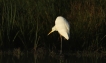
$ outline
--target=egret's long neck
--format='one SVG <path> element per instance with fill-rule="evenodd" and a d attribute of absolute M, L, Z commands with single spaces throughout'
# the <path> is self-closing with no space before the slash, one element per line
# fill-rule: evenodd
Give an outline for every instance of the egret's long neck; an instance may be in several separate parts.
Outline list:
<path fill-rule="evenodd" d="M 52 28 L 52 32 L 56 31 L 56 27 L 54 25 Z"/>
<path fill-rule="evenodd" d="M 48 34 L 48 35 L 55 31 L 56 31 L 55 25 L 54 27 L 53 25 L 52 29 Z"/>

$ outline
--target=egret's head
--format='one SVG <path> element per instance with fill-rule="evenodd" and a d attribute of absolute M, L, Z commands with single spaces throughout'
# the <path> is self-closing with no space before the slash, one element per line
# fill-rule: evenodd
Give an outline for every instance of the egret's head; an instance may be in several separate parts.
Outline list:
<path fill-rule="evenodd" d="M 52 27 L 52 29 L 48 34 L 48 35 L 55 31 L 56 31 L 55 27 L 56 26 Z"/>

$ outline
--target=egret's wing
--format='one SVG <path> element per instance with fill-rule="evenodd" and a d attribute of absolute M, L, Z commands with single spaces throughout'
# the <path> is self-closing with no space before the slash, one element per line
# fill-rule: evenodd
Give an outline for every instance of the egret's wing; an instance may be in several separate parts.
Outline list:
<path fill-rule="evenodd" d="M 57 17 L 57 18 L 55 22 L 55 25 L 61 25 L 65 27 L 66 27 L 67 30 L 70 31 L 70 27 L 69 23 L 66 19 L 61 16 Z"/>
<path fill-rule="evenodd" d="M 67 39 L 68 41 L 69 37 L 69 32 L 65 26 L 63 25 L 65 24 L 60 24 L 56 25 L 56 28 L 60 35 L 61 35 Z"/>
<path fill-rule="evenodd" d="M 65 21 L 64 25 L 65 25 L 67 32 L 70 38 L 70 26 L 68 21 Z"/>
<path fill-rule="evenodd" d="M 68 31 L 70 31 L 70 27 L 69 23 L 65 18 L 64 21 L 65 19 L 64 24 Z"/>
<path fill-rule="evenodd" d="M 68 40 L 69 38 L 69 37 L 65 30 L 58 30 L 59 34 L 61 35 Z"/>
<path fill-rule="evenodd" d="M 59 30 L 63 30 L 62 33 L 64 31 L 65 34 L 66 32 L 69 38 L 70 36 L 70 26 L 67 20 L 61 16 L 57 17 L 57 18 L 55 22 L 56 29 L 60 34 L 61 31 Z M 62 35 L 62 34 L 61 33 L 61 35 Z"/>

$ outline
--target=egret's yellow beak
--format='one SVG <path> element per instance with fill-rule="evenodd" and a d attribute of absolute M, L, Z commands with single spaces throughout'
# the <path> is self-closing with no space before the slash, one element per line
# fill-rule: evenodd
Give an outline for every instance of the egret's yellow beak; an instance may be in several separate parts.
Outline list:
<path fill-rule="evenodd" d="M 48 34 L 48 35 L 52 33 L 52 32 L 51 30 Z"/>

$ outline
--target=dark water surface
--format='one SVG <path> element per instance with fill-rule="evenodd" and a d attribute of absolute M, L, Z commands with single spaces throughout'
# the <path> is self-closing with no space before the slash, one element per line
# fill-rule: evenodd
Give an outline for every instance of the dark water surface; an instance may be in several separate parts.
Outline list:
<path fill-rule="evenodd" d="M 0 63 L 106 63 L 106 56 L 100 57 L 92 57 L 94 56 L 90 57 L 85 57 L 73 55 L 68 56 L 64 56 L 61 58 L 60 56 L 56 57 L 52 57 L 48 55 L 46 55 L 42 57 L 41 57 L 36 54 L 23 54 L 19 55 L 9 54 L 1 54 L 0 57 Z"/>

